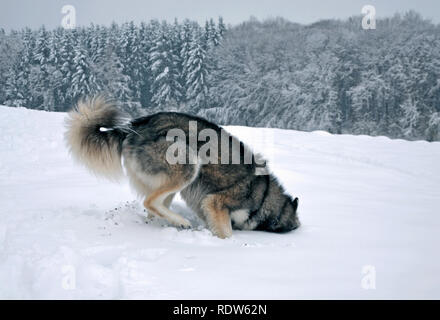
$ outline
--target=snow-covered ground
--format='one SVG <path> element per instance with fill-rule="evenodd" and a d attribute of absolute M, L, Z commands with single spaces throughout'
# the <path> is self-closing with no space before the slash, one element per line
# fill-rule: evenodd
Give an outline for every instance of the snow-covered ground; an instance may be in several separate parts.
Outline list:
<path fill-rule="evenodd" d="M 63 143 L 63 113 L 49 113 L 17 108 L 0 107 L 0 298 L 122 298 L 171 299 L 214 298 L 246 299 L 263 298 L 274 299 L 319 298 L 377 299 L 390 298 L 440 298 L 440 143 L 414 142 L 377 137 L 342 135 L 337 136 L 322 132 L 306 133 L 286 130 L 228 127 L 229 131 L 272 159 L 271 168 L 292 195 L 300 198 L 301 228 L 288 234 L 235 231 L 231 239 L 221 240 L 212 236 L 177 197 L 173 205 L 174 210 L 181 212 L 193 222 L 195 229 L 179 231 L 162 221 L 147 221 L 142 205 L 126 184 L 116 184 L 98 179 L 71 160 Z"/>

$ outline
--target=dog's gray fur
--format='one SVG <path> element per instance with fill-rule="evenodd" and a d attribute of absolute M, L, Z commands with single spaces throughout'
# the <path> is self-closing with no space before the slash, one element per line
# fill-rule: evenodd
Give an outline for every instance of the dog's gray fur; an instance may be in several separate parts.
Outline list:
<path fill-rule="evenodd" d="M 76 108 L 68 114 L 66 139 L 72 155 L 94 172 L 112 178 L 122 177 L 121 157 L 128 177 L 135 190 L 145 198 L 144 204 L 150 213 L 160 216 L 181 227 L 190 227 L 189 222 L 178 214 L 170 210 L 169 206 L 175 193 L 179 192 L 188 205 L 203 219 L 214 234 L 222 238 L 231 236 L 232 228 L 244 230 L 263 230 L 275 232 L 286 232 L 297 228 L 300 224 L 297 216 L 298 198 L 293 199 L 287 194 L 274 176 L 270 174 L 258 175 L 257 155 L 252 155 L 251 164 L 244 164 L 243 154 L 249 150 L 243 143 L 236 140 L 240 149 L 240 164 L 223 164 L 201 163 L 199 158 L 198 164 L 170 164 L 166 159 L 166 151 L 173 142 L 167 141 L 166 136 L 169 130 L 179 128 L 189 136 L 189 121 L 197 121 L 197 132 L 207 128 L 214 130 L 220 138 L 220 133 L 227 134 L 230 142 L 235 138 L 216 125 L 201 118 L 176 112 L 163 112 L 140 118 L 129 120 L 112 102 L 100 96 L 86 101 L 79 102 Z M 229 143 L 231 156 L 234 144 Z M 203 144 L 199 141 L 197 147 L 197 152 Z"/>

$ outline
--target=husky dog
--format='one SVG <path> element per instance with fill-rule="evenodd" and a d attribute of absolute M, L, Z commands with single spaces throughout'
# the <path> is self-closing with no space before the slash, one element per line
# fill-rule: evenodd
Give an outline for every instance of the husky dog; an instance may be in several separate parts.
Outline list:
<path fill-rule="evenodd" d="M 186 114 L 174 112 L 162 112 L 135 119 L 131 119 L 118 109 L 114 102 L 101 96 L 78 102 L 76 107 L 69 114 L 66 122 L 67 128 L 65 135 L 71 154 L 94 173 L 116 179 L 126 174 L 132 186 L 144 199 L 143 204 L 149 213 L 165 219 L 177 227 L 190 228 L 190 222 L 169 208 L 174 195 L 179 192 L 188 205 L 207 225 L 213 234 L 221 238 L 231 237 L 232 229 L 247 230 L 262 230 L 274 232 L 287 232 L 297 228 L 300 224 L 297 216 L 298 198 L 292 199 L 284 190 L 275 177 L 270 174 L 258 174 L 258 158 L 241 142 L 218 126 L 204 119 Z M 204 129 L 214 130 L 218 135 L 225 134 L 229 143 L 240 151 L 240 162 L 236 164 L 222 162 L 204 163 L 200 158 L 190 161 L 190 151 L 186 156 L 187 162 L 172 164 L 166 159 L 167 151 L 174 142 L 167 139 L 167 133 L 173 129 L 180 129 L 189 137 L 189 122 L 197 123 L 197 134 Z M 246 151 L 251 154 L 251 161 L 243 162 Z M 198 140 L 195 146 L 198 153 L 203 144 Z M 190 149 L 188 138 L 182 143 Z M 230 145 L 229 155 L 235 151 Z"/>

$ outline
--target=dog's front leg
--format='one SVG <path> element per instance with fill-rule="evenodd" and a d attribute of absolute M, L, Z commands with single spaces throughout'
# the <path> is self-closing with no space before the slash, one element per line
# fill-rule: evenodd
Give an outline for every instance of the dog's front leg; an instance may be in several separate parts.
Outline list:
<path fill-rule="evenodd" d="M 224 205 L 221 195 L 217 195 L 211 194 L 206 197 L 202 202 L 202 208 L 209 228 L 214 235 L 222 239 L 227 238 L 232 236 L 232 231 L 231 220 L 230 216 L 229 211 Z"/>

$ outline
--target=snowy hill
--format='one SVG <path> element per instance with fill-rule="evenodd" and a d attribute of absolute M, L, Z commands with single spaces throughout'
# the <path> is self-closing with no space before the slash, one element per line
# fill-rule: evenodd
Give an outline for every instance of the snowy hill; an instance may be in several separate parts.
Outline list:
<path fill-rule="evenodd" d="M 440 258 L 438 248 L 440 238 L 440 143 L 414 142 L 377 137 L 341 135 L 336 136 L 321 132 L 306 133 L 286 130 L 228 127 L 228 130 L 271 159 L 271 168 L 292 195 L 300 198 L 301 228 L 288 234 L 235 231 L 231 239 L 221 240 L 212 236 L 178 198 L 172 206 L 193 222 L 194 230 L 179 231 L 162 221 L 147 221 L 140 202 L 125 183 L 120 185 L 97 179 L 71 160 L 63 143 L 63 113 L 49 113 L 17 108 L 0 107 L 0 298 L 145 298 L 150 299 L 189 298 L 328 298 L 371 299 L 394 298 L 440 298 Z"/>

